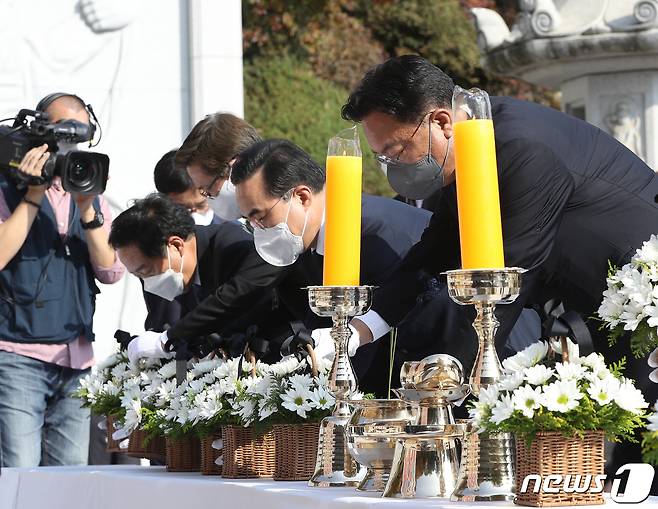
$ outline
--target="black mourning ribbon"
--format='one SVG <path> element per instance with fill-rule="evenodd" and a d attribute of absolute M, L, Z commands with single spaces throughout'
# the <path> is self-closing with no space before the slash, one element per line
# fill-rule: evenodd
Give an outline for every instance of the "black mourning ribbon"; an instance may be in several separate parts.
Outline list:
<path fill-rule="evenodd" d="M 296 321 L 289 323 L 294 334 L 283 342 L 280 349 L 280 353 L 282 357 L 290 355 L 295 355 L 300 361 L 308 355 L 307 348 L 308 346 L 315 347 L 314 341 L 311 335 L 312 331 L 304 326 L 301 321 Z"/>
<path fill-rule="evenodd" d="M 534 308 L 539 314 L 542 321 L 542 339 L 547 339 L 557 337 L 570 337 L 579 347 L 579 355 L 586 356 L 594 351 L 593 341 L 589 330 L 585 322 L 580 314 L 574 311 L 566 311 L 562 301 L 555 299 L 550 299 L 541 307 Z"/>

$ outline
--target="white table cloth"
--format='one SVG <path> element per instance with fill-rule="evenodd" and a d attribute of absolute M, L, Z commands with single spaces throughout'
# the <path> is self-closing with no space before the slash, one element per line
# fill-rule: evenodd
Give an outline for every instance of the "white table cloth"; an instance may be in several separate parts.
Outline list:
<path fill-rule="evenodd" d="M 235 509 L 358 509 L 370 507 L 385 509 L 438 509 L 476 506 L 493 508 L 518 507 L 511 503 L 452 503 L 446 500 L 406 500 L 378 498 L 375 494 L 360 493 L 350 488 L 308 488 L 304 482 L 277 482 L 270 480 L 225 480 L 215 476 L 203 476 L 197 473 L 169 473 L 162 467 L 113 466 L 91 466 L 87 467 L 43 467 L 30 469 L 10 468 L 3 469 L 0 478 L 0 509 Z M 652 497 L 640 505 L 658 507 L 658 497 Z M 606 507 L 630 507 L 607 500 Z"/>

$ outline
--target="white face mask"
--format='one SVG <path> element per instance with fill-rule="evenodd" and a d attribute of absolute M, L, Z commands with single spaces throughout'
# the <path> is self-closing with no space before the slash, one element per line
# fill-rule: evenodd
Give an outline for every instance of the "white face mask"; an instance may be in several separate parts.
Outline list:
<path fill-rule="evenodd" d="M 210 225 L 213 219 L 214 215 L 214 211 L 209 208 L 205 213 L 193 212 L 191 215 L 196 225 L 205 226 Z"/>
<path fill-rule="evenodd" d="M 308 216 L 306 210 L 303 229 L 301 235 L 296 235 L 291 232 L 287 223 L 292 204 L 292 199 L 291 199 L 285 221 L 272 227 L 263 229 L 259 228 L 254 228 L 254 237 L 255 247 L 259 255 L 268 263 L 275 266 L 287 266 L 293 264 L 304 251 L 303 237 L 306 228 Z"/>
<path fill-rule="evenodd" d="M 175 272 L 171 267 L 169 251 L 169 246 L 167 246 L 167 255 L 169 267 L 166 271 L 160 274 L 149 277 L 143 279 L 144 285 L 144 290 L 148 292 L 156 295 L 166 300 L 171 301 L 175 298 L 183 293 L 184 289 L 184 281 L 183 270 L 184 256 L 181 257 L 181 265 L 180 272 Z"/>
<path fill-rule="evenodd" d="M 235 192 L 235 188 L 228 178 L 223 184 L 219 194 L 215 197 L 211 197 L 208 202 L 212 210 L 221 218 L 227 221 L 230 221 L 238 219 L 242 216 L 236 200 Z"/>

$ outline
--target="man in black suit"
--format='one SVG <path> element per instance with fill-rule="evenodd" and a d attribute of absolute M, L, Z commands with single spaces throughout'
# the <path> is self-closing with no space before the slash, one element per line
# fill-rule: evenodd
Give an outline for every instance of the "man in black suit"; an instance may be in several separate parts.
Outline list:
<path fill-rule="evenodd" d="M 313 337 L 321 354 L 333 353 L 333 342 L 328 335 L 329 321 L 316 316 L 309 308 L 307 292 L 302 287 L 322 284 L 324 243 L 325 170 L 317 164 L 302 150 L 290 142 L 282 140 L 268 140 L 256 144 L 239 154 L 230 171 L 240 209 L 253 225 L 256 250 L 268 263 L 288 268 L 285 277 L 278 286 L 278 293 L 281 300 L 307 328 L 314 329 Z M 362 207 L 361 254 L 361 284 L 379 285 L 390 275 L 408 251 L 419 239 L 429 220 L 429 212 L 386 198 L 363 195 Z M 365 374 L 380 343 L 359 349 L 353 360 L 359 376 Z M 362 382 L 361 388 L 376 390 L 386 385 L 387 363 L 381 365 Z M 350 342 L 350 350 L 353 355 L 359 345 L 358 334 L 355 330 Z M 420 272 L 412 274 L 420 286 L 427 285 L 428 278 Z M 361 319 L 367 323 L 367 313 Z M 389 331 L 388 326 L 380 335 Z"/>
<path fill-rule="evenodd" d="M 271 284 L 278 278 L 280 270 L 264 262 L 255 251 L 251 235 L 237 221 L 202 227 L 195 226 L 188 210 L 162 195 L 153 194 L 137 202 L 114 220 L 109 240 L 123 263 L 130 272 L 143 280 L 145 291 L 156 295 L 167 301 L 179 300 L 181 316 L 171 316 L 171 308 L 149 310 L 154 331 L 148 331 L 134 339 L 128 346 L 130 361 L 143 357 L 168 357 L 172 355 L 164 349 L 168 341 L 175 347 L 182 341 L 190 341 L 217 332 L 224 336 L 243 331 L 251 325 L 258 325 L 262 335 L 278 334 L 288 330 L 287 314 L 272 308 Z M 167 331 L 161 332 L 166 323 L 172 325 Z"/>
<path fill-rule="evenodd" d="M 658 176 L 639 158 L 611 136 L 585 122 L 537 104 L 496 96 L 491 99 L 494 126 L 506 266 L 526 267 L 521 295 L 513 305 L 499 306 L 497 312 L 501 324 L 496 339 L 500 350 L 522 307 L 541 304 L 552 298 L 561 299 L 566 309 L 580 313 L 586 319 L 593 316 L 601 301 L 609 262 L 621 266 L 658 227 Z M 388 178 L 404 196 L 410 189 L 428 194 L 440 189 L 441 197 L 432 220 L 420 243 L 412 249 L 396 274 L 376 295 L 373 309 L 389 324 L 396 324 L 413 305 L 418 292 L 409 276 L 422 268 L 432 275 L 460 267 L 459 237 L 455 185 L 455 162 L 451 142 L 454 118 L 451 103 L 454 85 L 451 78 L 427 61 L 414 55 L 391 59 L 369 71 L 350 96 L 342 111 L 344 118 L 362 123 L 369 144 L 387 168 Z M 471 324 L 472 309 L 450 304 L 435 324 L 437 337 L 449 337 L 475 352 L 476 340 Z M 658 393 L 647 381 L 648 369 L 644 361 L 634 360 L 623 342 L 611 352 L 596 324 L 589 322 L 595 348 L 613 360 L 625 354 L 629 362 L 629 375 L 635 378 L 649 401 L 655 401 Z"/>

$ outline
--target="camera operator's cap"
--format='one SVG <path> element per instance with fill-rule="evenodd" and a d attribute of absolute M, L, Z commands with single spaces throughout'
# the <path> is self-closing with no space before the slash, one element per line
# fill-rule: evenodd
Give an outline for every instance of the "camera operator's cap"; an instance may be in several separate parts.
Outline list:
<path fill-rule="evenodd" d="M 99 138 L 93 146 L 97 145 L 99 143 L 102 136 L 102 129 L 95 114 L 91 104 L 85 102 L 81 97 L 74 93 L 58 92 L 54 92 L 43 97 L 37 104 L 35 109 L 41 112 L 45 112 L 48 107 L 56 100 L 62 97 L 71 97 L 76 99 L 88 113 L 90 120 L 89 124 L 90 128 L 90 132 L 88 141 L 90 142 L 89 146 L 92 147 L 92 141 L 96 132 L 97 126 L 101 134 L 100 134 Z"/>

